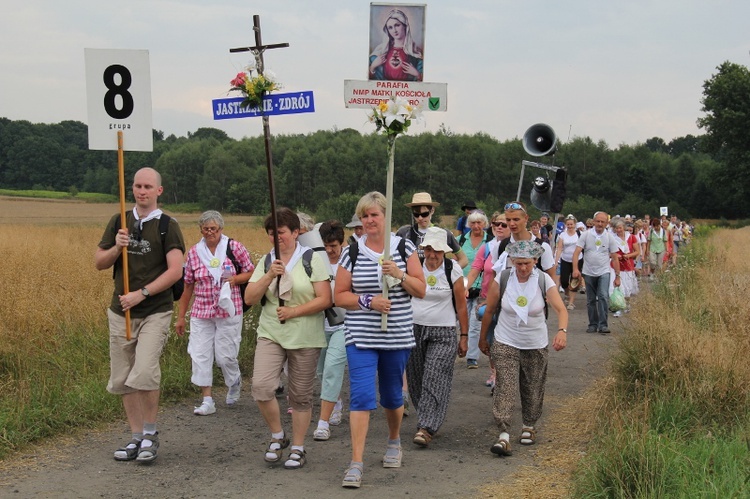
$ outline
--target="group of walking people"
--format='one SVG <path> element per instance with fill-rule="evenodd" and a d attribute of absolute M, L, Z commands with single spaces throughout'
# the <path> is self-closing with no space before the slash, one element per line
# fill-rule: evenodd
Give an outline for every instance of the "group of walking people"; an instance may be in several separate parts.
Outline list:
<path fill-rule="evenodd" d="M 415 223 L 393 234 L 385 224 L 386 198 L 376 191 L 361 197 L 349 226 L 358 235 L 344 247 L 344 225 L 332 220 L 312 228 L 324 248 L 302 245 L 299 238 L 310 228 L 301 226 L 299 214 L 282 207 L 263 222 L 272 249 L 261 261 L 253 262 L 245 246 L 223 234 L 224 222 L 219 212 L 205 211 L 197 221 L 203 238 L 184 257 L 184 289 L 179 300 L 176 333 L 189 333 L 188 349 L 193 365 L 191 381 L 200 388 L 203 399 L 193 412 L 200 417 L 217 412 L 212 394 L 214 361 L 220 367 L 227 387 L 226 405 L 235 404 L 241 396 L 242 381 L 237 360 L 241 336 L 243 307 L 260 304 L 251 392 L 270 433 L 263 459 L 292 470 L 304 467 L 308 459 L 305 440 L 311 421 L 315 380 L 321 379 L 321 411 L 313 439 L 323 441 L 331 437 L 331 426 L 341 422 L 341 391 L 348 365 L 351 456 L 342 481 L 344 487 L 360 487 L 365 469 L 365 444 L 372 411 L 382 405 L 389 430 L 381 465 L 393 469 L 402 465 L 401 429 L 406 385 L 417 415 L 413 444 L 427 448 L 446 419 L 456 358 L 481 353 L 490 356 L 494 389 L 493 414 L 500 432 L 490 451 L 503 456 L 511 454 L 510 423 L 514 393 L 521 392 L 523 425 L 518 434 L 520 444 L 534 444 L 544 396 L 549 338 L 546 322 L 548 305 L 556 311 L 558 328 L 551 341 L 555 351 L 566 347 L 567 311 L 553 278 L 554 262 L 548 243 L 538 241 L 527 228 L 528 218 L 524 204 L 513 201 L 493 215 L 490 235 L 484 230 L 489 221 L 481 211 L 473 210 L 468 216 L 469 235 L 458 238 L 450 231 L 431 224 L 436 204 L 427 193 L 416 193 L 409 206 Z M 172 313 L 172 285 L 179 280 L 185 248 L 178 224 L 155 207 L 162 191 L 160 175 L 151 168 L 139 170 L 132 185 L 137 205 L 121 229 L 116 215 L 109 223 L 96 254 L 97 269 L 115 267 L 115 291 L 110 309 L 112 368 L 109 390 L 122 396 L 133 438 L 114 453 L 115 460 L 151 462 L 159 455 L 156 425 L 160 377 L 158 360 L 165 342 Z M 290 432 L 284 428 L 277 396 L 282 374 L 286 373 L 289 402 L 292 412 Z M 127 247 L 132 291 L 123 293 L 122 254 Z M 122 330 L 127 317 L 131 317 L 128 336 Z"/>

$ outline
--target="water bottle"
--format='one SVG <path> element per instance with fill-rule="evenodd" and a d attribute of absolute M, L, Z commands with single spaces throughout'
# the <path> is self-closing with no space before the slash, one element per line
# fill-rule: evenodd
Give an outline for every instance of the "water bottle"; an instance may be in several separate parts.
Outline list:
<path fill-rule="evenodd" d="M 233 275 L 232 270 L 232 265 L 225 265 L 222 272 L 221 277 L 221 283 L 223 286 L 223 283 L 227 281 Z"/>

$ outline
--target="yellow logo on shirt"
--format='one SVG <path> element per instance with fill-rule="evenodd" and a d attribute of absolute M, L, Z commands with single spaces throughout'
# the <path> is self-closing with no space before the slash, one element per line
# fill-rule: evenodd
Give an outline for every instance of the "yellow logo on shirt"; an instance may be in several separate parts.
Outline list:
<path fill-rule="evenodd" d="M 437 279 L 436 276 L 432 275 L 429 275 L 426 281 L 428 285 L 432 287 L 433 286 L 437 283 Z"/>
<path fill-rule="evenodd" d="M 220 260 L 217 258 L 212 258 L 210 261 L 210 266 L 213 268 L 218 268 L 220 264 Z"/>
<path fill-rule="evenodd" d="M 521 307 L 525 307 L 528 303 L 528 301 L 526 297 L 524 296 L 519 296 L 516 301 L 517 305 Z"/>

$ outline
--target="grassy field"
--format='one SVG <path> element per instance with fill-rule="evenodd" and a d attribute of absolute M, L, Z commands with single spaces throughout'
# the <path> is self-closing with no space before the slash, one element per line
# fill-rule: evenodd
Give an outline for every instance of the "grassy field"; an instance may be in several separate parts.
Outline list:
<path fill-rule="evenodd" d="M 588 426 L 594 438 L 574 476 L 572 497 L 750 497 L 750 307 L 747 292 L 750 287 L 750 228 L 736 230 L 718 229 L 706 238 L 697 238 L 681 258 L 679 266 L 670 270 L 651 292 L 639 297 L 631 315 L 631 325 L 612 363 L 612 375 L 590 396 L 597 401 Z"/>
<path fill-rule="evenodd" d="M 113 288 L 111 270 L 97 272 L 93 265 L 93 255 L 108 219 L 120 209 L 118 204 L 95 205 L 62 201 L 35 201 L 18 198 L 0 198 L 0 253 L 3 257 L 0 269 L 0 355 L 0 458 L 29 442 L 98 420 L 110 420 L 121 415 L 120 400 L 104 391 L 109 372 L 108 333 L 105 313 Z M 197 392 L 190 382 L 190 362 L 186 350 L 186 340 L 172 334 L 163 358 L 163 386 L 165 400 L 178 400 Z M 270 242 L 254 217 L 228 217 L 224 233 L 243 242 L 256 259 L 269 249 Z M 254 344 L 254 322 L 257 318 L 257 310 L 246 313 L 245 332 L 240 357 L 243 373 L 250 373 Z M 200 238 L 197 224 L 198 214 L 180 214 L 175 217 L 181 222 L 187 246 L 193 246 Z"/>

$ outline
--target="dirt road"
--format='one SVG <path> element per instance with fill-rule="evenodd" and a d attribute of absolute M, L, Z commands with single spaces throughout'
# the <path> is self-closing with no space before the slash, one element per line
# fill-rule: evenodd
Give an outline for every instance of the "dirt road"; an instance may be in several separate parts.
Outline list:
<path fill-rule="evenodd" d="M 159 421 L 162 444 L 158 460 L 150 466 L 112 460 L 112 451 L 130 437 L 123 420 L 105 429 L 83 433 L 80 437 L 56 440 L 19 454 L 0 466 L 0 497 L 110 498 L 149 497 L 156 498 L 224 497 L 303 498 L 372 497 L 476 497 L 478 486 L 501 480 L 505 482 L 521 465 L 531 465 L 538 449 L 555 444 L 555 428 L 548 428 L 543 417 L 538 426 L 538 444 L 530 447 L 514 446 L 514 456 L 501 458 L 488 452 L 498 433 L 492 418 L 490 392 L 483 384 L 488 375 L 487 358 L 482 358 L 479 370 L 468 370 L 463 360 L 457 360 L 450 410 L 445 424 L 428 449 L 419 449 L 410 442 L 416 429 L 416 416 L 407 417 L 401 433 L 404 450 L 403 468 L 385 470 L 380 462 L 388 433 L 382 410 L 373 412 L 366 450 L 363 486 L 358 490 L 342 489 L 340 483 L 350 456 L 348 418 L 341 426 L 333 427 L 331 441 L 313 442 L 311 425 L 306 443 L 309 463 L 302 470 L 285 470 L 282 465 L 270 466 L 263 461 L 263 455 L 269 435 L 245 383 L 241 400 L 236 407 L 228 408 L 223 403 L 224 390 L 216 389 L 217 413 L 206 418 L 192 415 L 193 399 L 178 406 L 161 409 Z M 587 388 L 593 379 L 604 374 L 606 361 L 622 330 L 620 320 L 610 317 L 611 336 L 584 333 L 587 323 L 584 296 L 579 296 L 578 309 L 571 312 L 568 345 L 562 352 L 550 351 L 545 413 Z M 516 402 L 514 428 L 520 429 L 520 406 Z M 549 329 L 556 330 L 556 319 L 551 311 Z M 285 429 L 290 432 L 291 418 L 284 415 Z M 510 437 L 515 441 L 519 438 L 515 430 Z M 313 416 L 317 422 L 317 406 Z"/>

